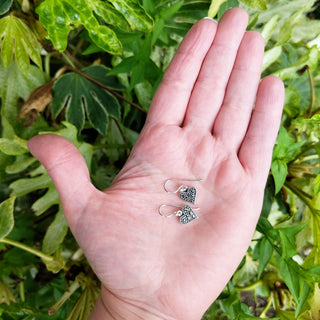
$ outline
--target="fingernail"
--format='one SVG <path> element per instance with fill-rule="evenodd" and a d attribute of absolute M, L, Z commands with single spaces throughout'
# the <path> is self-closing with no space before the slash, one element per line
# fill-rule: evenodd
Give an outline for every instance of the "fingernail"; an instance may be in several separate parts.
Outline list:
<path fill-rule="evenodd" d="M 207 16 L 207 17 L 202 18 L 204 19 L 211 20 L 217 23 L 219 23 L 214 19 L 212 18 Z"/>

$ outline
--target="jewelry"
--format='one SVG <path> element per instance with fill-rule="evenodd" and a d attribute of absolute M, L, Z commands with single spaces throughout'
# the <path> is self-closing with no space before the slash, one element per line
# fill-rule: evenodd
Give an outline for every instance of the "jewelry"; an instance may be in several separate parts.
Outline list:
<path fill-rule="evenodd" d="M 175 193 L 180 192 L 179 195 L 180 199 L 195 204 L 195 200 L 197 192 L 196 188 L 194 187 L 190 187 L 186 185 L 180 185 L 177 190 L 173 191 L 169 191 L 167 188 L 167 183 L 170 181 L 202 181 L 202 179 L 174 179 L 170 178 L 165 181 L 164 186 L 165 191 L 169 193 Z"/>
<path fill-rule="evenodd" d="M 189 223 L 194 220 L 197 219 L 198 219 L 198 217 L 194 211 L 195 210 L 199 210 L 199 208 L 195 208 L 193 209 L 188 205 L 181 207 L 173 205 L 170 205 L 164 204 L 159 207 L 158 211 L 161 216 L 168 218 L 174 215 L 178 217 L 180 217 L 180 223 L 185 224 Z M 171 213 L 166 215 L 162 211 L 164 207 L 170 207 L 179 208 L 179 210 L 177 210 Z"/>

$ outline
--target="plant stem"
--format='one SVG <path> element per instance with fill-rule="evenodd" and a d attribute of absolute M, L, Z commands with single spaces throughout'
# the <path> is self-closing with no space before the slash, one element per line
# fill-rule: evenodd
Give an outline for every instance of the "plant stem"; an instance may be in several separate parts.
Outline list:
<path fill-rule="evenodd" d="M 268 302 L 266 306 L 261 313 L 259 317 L 262 318 L 268 318 L 266 314 L 270 307 L 271 307 L 273 299 L 273 292 L 271 292 L 270 296 L 268 298 Z"/>
<path fill-rule="evenodd" d="M 76 68 L 68 66 L 65 67 L 65 68 L 72 71 L 77 73 L 94 83 L 110 92 L 113 95 L 120 99 L 136 108 L 141 111 L 145 113 L 147 113 L 147 111 L 137 104 L 127 99 L 120 94 L 109 87 L 103 84 L 97 80 L 93 78 L 79 70 L 76 69 Z"/>
<path fill-rule="evenodd" d="M 1 242 L 7 244 L 8 244 L 26 251 L 34 255 L 39 257 L 43 260 L 48 261 L 54 261 L 54 258 L 51 256 L 45 254 L 39 250 L 33 248 L 16 241 L 5 238 L 1 238 L 3 239 L 0 239 L 0 244 Z"/>
<path fill-rule="evenodd" d="M 74 64 L 68 56 L 68 55 L 63 52 L 61 54 L 64 58 L 70 65 L 72 68 L 76 68 Z"/>
<path fill-rule="evenodd" d="M 312 72 L 309 67 L 307 67 L 308 77 L 309 75 L 309 80 L 311 95 L 311 99 L 309 108 L 307 114 L 309 118 L 312 117 L 312 110 L 313 110 L 316 98 L 315 94 L 314 81 L 313 77 Z"/>
<path fill-rule="evenodd" d="M 20 298 L 22 302 L 25 302 L 25 290 L 24 283 L 22 280 L 19 284 L 19 288 Z"/>
<path fill-rule="evenodd" d="M 260 285 L 262 285 L 262 281 L 260 280 L 248 286 L 244 287 L 236 288 L 240 291 L 250 291 L 254 289 Z"/>

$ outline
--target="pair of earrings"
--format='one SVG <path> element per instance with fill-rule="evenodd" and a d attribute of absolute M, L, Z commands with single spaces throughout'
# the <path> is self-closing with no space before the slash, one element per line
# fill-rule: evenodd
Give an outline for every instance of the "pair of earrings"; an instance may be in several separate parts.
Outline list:
<path fill-rule="evenodd" d="M 173 205 L 162 204 L 158 210 L 160 215 L 168 218 L 174 215 L 175 216 L 180 217 L 180 221 L 182 224 L 186 224 L 198 218 L 198 217 L 194 211 L 200 208 L 195 208 L 193 209 L 188 205 L 181 207 Z M 202 181 L 202 179 L 167 179 L 164 184 L 164 190 L 168 193 L 179 193 L 179 198 L 185 201 L 190 203 L 195 204 L 195 202 L 197 191 L 195 187 L 190 187 L 186 185 L 181 185 L 174 191 L 170 191 L 168 188 L 168 183 L 171 181 Z M 164 214 L 164 208 L 166 207 L 171 207 L 178 208 L 180 209 L 173 212 L 174 213 Z"/>

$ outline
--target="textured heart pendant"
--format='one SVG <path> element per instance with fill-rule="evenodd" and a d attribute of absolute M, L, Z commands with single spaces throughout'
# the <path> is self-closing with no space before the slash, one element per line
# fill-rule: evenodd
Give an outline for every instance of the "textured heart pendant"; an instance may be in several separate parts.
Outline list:
<path fill-rule="evenodd" d="M 191 187 L 186 190 L 180 193 L 179 196 L 182 200 L 195 204 L 196 193 L 196 188 L 192 187 Z"/>
<path fill-rule="evenodd" d="M 186 224 L 196 219 L 198 219 L 198 217 L 195 213 L 190 206 L 186 205 L 181 209 L 180 223 L 181 222 L 182 224 Z"/>

